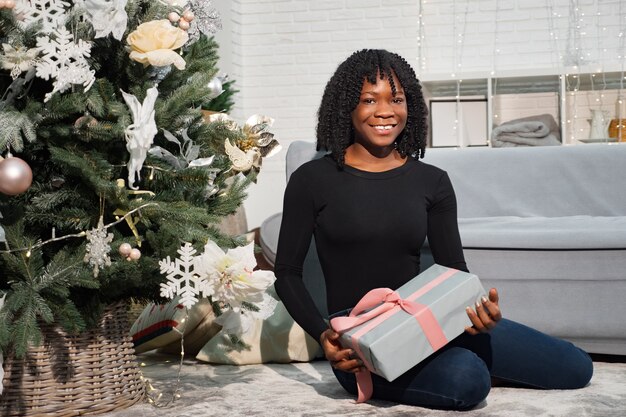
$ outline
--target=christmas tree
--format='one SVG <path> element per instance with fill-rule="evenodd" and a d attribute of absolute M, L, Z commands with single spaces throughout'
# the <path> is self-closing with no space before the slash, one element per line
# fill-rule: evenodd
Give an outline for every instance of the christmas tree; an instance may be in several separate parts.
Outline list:
<path fill-rule="evenodd" d="M 215 225 L 225 216 L 234 212 L 245 197 L 245 190 L 258 171 L 261 160 L 277 142 L 267 130 L 273 120 L 263 117 L 252 117 L 243 128 L 221 115 L 210 124 L 203 120 L 201 107 L 210 108 L 216 93 L 217 46 L 210 36 L 220 24 L 209 0 L 178 1 L 184 8 L 165 1 L 45 0 L 8 0 L 0 11 L 0 30 L 4 51 L 1 60 L 0 87 L 4 94 L 0 103 L 0 152 L 6 157 L 0 163 L 0 298 L 5 297 L 0 314 L 0 346 L 5 353 L 12 348 L 18 358 L 30 343 L 40 343 L 42 323 L 55 323 L 74 333 L 90 325 L 106 305 L 131 298 L 159 299 L 159 285 L 163 280 L 158 261 L 175 253 L 185 241 L 199 248 L 211 240 L 228 249 L 243 244 L 243 238 L 222 235 Z M 233 102 L 223 100 L 217 106 L 222 110 Z"/>

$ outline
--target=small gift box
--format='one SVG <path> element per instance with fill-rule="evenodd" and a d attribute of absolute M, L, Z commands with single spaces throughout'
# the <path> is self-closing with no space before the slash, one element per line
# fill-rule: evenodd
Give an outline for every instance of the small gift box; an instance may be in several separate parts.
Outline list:
<path fill-rule="evenodd" d="M 394 291 L 387 288 L 378 288 L 367 293 L 348 315 L 331 319 L 331 327 L 341 335 L 342 346 L 354 349 L 364 363 L 367 369 L 391 381 L 407 371 L 462 333 L 471 323 L 466 312 L 466 306 L 474 305 L 486 293 L 476 275 L 438 265 L 434 265 Z M 359 386 L 359 402 L 367 400 L 371 395 L 371 375 L 357 375 Z M 370 387 L 362 386 L 367 384 L 368 378 Z M 362 393 L 362 388 L 369 392 Z"/>

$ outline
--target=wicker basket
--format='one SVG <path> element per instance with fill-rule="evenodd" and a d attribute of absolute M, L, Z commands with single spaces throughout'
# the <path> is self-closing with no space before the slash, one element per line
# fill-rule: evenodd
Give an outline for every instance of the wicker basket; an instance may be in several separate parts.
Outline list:
<path fill-rule="evenodd" d="M 128 407 L 140 401 L 145 393 L 140 371 L 136 362 L 132 341 L 128 335 L 128 305 L 116 305 L 106 309 L 98 327 L 75 336 L 69 336 L 58 328 L 43 328 L 44 340 L 41 346 L 30 348 L 24 358 L 18 360 L 10 357 L 5 358 L 4 392 L 0 397 L 0 416 L 48 416 L 63 417 L 98 414 Z"/>

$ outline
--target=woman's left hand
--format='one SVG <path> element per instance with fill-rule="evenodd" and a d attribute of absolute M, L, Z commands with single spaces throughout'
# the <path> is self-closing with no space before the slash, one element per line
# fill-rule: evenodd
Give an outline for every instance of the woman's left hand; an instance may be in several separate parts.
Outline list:
<path fill-rule="evenodd" d="M 481 333 L 485 333 L 494 328 L 499 320 L 501 320 L 502 316 L 499 306 L 499 297 L 496 289 L 492 288 L 489 292 L 489 299 L 483 296 L 481 302 L 477 302 L 473 310 L 470 306 L 466 308 L 467 313 L 473 325 L 472 327 L 468 327 L 464 330 L 470 334 L 475 335 Z"/>

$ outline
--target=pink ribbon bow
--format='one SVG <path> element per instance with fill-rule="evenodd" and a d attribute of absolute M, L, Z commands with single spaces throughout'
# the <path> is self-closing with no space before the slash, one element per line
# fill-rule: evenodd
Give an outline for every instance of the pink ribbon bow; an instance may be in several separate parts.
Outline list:
<path fill-rule="evenodd" d="M 337 317 L 330 320 L 331 326 L 336 332 L 342 334 L 360 325 L 367 324 L 351 335 L 352 346 L 365 365 L 367 369 L 356 373 L 358 392 L 357 403 L 365 402 L 372 396 L 373 388 L 371 374 L 373 370 L 372 366 L 365 358 L 359 346 L 359 338 L 400 310 L 404 310 L 416 319 L 433 349 L 435 351 L 444 346 L 447 340 L 440 326 L 432 312 L 427 306 L 408 299 L 403 299 L 397 292 L 387 288 L 377 288 L 368 292 L 352 310 L 349 316 Z M 413 294 L 408 298 L 416 298 L 423 295 L 425 288 Z"/>

